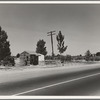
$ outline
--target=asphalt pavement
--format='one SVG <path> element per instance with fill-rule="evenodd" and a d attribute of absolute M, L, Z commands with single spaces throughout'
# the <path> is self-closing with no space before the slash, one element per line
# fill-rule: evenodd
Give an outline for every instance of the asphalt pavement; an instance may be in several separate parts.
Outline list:
<path fill-rule="evenodd" d="M 0 95 L 15 96 L 46 96 L 64 96 L 91 96 L 100 95 L 100 68 L 94 68 L 96 69 L 91 69 L 80 71 L 68 73 L 63 73 L 51 75 L 43 76 L 44 77 L 28 78 L 30 79 L 14 82 L 12 82 L 0 83 Z"/>

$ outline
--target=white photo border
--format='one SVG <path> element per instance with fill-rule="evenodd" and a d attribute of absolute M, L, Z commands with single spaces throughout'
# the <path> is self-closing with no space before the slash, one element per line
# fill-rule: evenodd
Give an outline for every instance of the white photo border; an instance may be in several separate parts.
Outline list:
<path fill-rule="evenodd" d="M 60 100 L 71 99 L 69 100 L 73 99 L 80 100 L 81 99 L 82 100 L 86 99 L 90 100 L 95 99 L 100 99 L 100 96 L 0 96 L 0 98 L 1 100 L 4 99 L 14 100 L 14 99 L 18 100 L 16 99 L 24 99 L 24 100 L 28 99 L 26 100 L 31 99 L 36 100 L 37 99 L 46 100 L 50 99 L 55 100 Z M 6 5 L 11 4 L 35 4 L 39 5 L 46 4 L 47 5 L 48 4 L 52 5 L 50 4 L 64 4 L 62 5 L 70 4 L 74 4 L 72 5 L 79 4 L 83 4 L 81 5 L 87 4 L 85 5 L 89 4 L 88 5 L 94 4 L 92 5 L 97 4 L 97 5 L 100 4 L 100 1 L 0 1 L 0 5 L 3 4 L 8 4 Z"/>

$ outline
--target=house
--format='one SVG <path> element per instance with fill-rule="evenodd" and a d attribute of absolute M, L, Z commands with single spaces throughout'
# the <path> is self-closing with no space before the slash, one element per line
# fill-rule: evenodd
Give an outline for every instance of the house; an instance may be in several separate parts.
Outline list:
<path fill-rule="evenodd" d="M 37 65 L 44 61 L 44 55 L 31 51 L 25 51 L 21 53 L 20 56 L 20 65 L 24 66 L 27 65 Z"/>

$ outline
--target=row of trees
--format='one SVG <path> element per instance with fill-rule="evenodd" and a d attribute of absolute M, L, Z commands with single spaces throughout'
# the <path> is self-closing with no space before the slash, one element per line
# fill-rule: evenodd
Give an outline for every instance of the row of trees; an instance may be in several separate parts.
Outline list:
<path fill-rule="evenodd" d="M 85 53 L 85 60 L 88 61 L 100 61 L 100 52 L 95 53 L 97 54 L 92 54 L 89 50 Z"/>
<path fill-rule="evenodd" d="M 60 54 L 56 55 L 55 54 L 55 59 L 58 60 L 62 60 L 66 62 L 67 61 L 75 61 L 73 60 L 78 61 L 80 60 L 81 62 L 81 60 L 90 61 L 100 61 L 100 52 L 95 53 L 97 54 L 93 54 L 89 51 L 91 50 L 87 50 L 83 56 L 81 54 L 79 55 L 74 56 L 68 55 L 58 55 Z M 52 60 L 52 56 L 49 55 L 45 57 L 45 59 L 50 60 Z"/>

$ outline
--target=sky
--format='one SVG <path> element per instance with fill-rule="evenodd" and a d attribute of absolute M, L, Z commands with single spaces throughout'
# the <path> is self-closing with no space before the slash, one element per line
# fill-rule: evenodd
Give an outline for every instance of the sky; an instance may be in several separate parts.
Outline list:
<path fill-rule="evenodd" d="M 40 4 L 0 4 L 0 25 L 2 28 L 2 29 L 6 31 L 8 36 L 8 41 L 10 41 L 10 46 L 12 54 L 13 55 L 17 55 L 15 54 L 20 53 L 27 50 L 34 51 L 36 50 L 36 45 L 38 40 L 43 39 L 46 43 L 47 50 L 48 54 L 51 54 L 51 43 L 50 36 L 47 36 L 47 32 L 56 30 L 55 31 L 56 35 L 53 36 L 54 46 L 54 53 L 57 54 L 59 53 L 57 49 L 57 45 L 56 36 L 57 35 L 59 31 L 61 31 L 65 38 L 64 39 L 65 43 L 68 47 L 65 53 L 63 54 L 80 55 L 80 54 L 84 55 L 87 50 L 90 50 L 91 54 L 92 53 L 100 52 L 100 5 L 90 4 L 64 4 L 66 5 L 57 4 L 51 5 L 53 4 L 44 4 L 46 5 Z"/>

